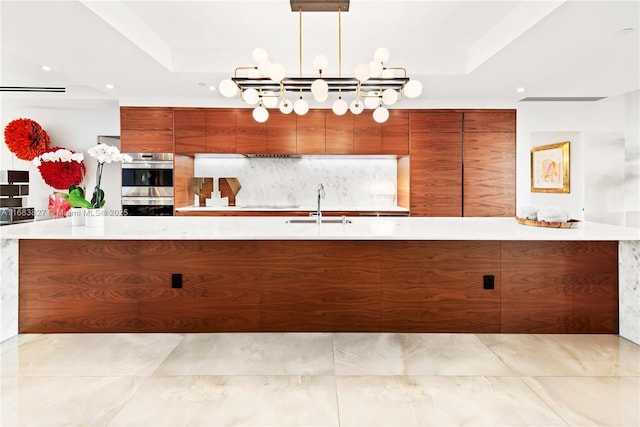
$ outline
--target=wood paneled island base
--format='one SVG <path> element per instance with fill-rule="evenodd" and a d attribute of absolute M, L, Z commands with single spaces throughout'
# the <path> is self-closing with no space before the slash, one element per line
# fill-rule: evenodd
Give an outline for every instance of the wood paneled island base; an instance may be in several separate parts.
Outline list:
<path fill-rule="evenodd" d="M 19 248 L 19 333 L 126 332 L 357 331 L 531 333 L 618 333 L 618 243 L 614 241 L 415 241 L 275 240 L 98 240 L 21 240 Z"/>

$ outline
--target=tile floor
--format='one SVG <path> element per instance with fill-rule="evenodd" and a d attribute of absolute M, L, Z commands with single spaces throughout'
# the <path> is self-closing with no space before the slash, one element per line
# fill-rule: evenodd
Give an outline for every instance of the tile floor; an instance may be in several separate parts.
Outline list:
<path fill-rule="evenodd" d="M 455 426 L 640 426 L 640 347 L 614 335 L 388 334 L 277 334 L 88 334 L 22 335 L 0 344 L 0 426 Z"/>

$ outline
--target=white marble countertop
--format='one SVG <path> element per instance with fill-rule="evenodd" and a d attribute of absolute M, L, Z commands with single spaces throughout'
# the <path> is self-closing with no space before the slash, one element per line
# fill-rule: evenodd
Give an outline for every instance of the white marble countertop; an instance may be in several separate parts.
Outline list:
<path fill-rule="evenodd" d="M 222 212 L 237 211 L 270 212 L 274 211 L 291 212 L 315 212 L 318 206 L 304 205 L 240 205 L 238 206 L 209 206 L 205 207 L 197 206 L 189 206 L 176 208 L 176 212 Z M 383 206 L 327 206 L 322 205 L 322 210 L 326 212 L 328 211 L 341 212 L 389 212 L 408 213 L 409 209 L 393 205 Z"/>
<path fill-rule="evenodd" d="M 515 218 L 437 218 L 415 217 L 351 217 L 352 224 L 290 224 L 285 221 L 295 217 L 266 217 L 252 216 L 230 217 L 131 217 L 107 216 L 103 227 L 72 226 L 70 219 L 48 220 L 0 227 L 0 238 L 5 239 L 61 239 L 130 240 L 555 240 L 640 241 L 640 228 L 628 228 L 596 223 L 580 222 L 576 228 L 566 229 L 541 228 L 517 224 Z"/>

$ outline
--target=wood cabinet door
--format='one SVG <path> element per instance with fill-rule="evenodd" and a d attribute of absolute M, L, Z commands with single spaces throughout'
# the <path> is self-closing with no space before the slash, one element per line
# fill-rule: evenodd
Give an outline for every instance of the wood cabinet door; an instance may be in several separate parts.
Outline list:
<path fill-rule="evenodd" d="M 341 116 L 336 115 L 331 112 L 327 112 L 326 125 L 326 154 L 354 154 L 354 114 L 347 113 Z"/>
<path fill-rule="evenodd" d="M 174 129 L 175 151 L 176 154 L 192 155 L 198 153 L 202 153 L 206 152 L 205 143 L 205 109 L 174 108 Z"/>
<path fill-rule="evenodd" d="M 374 120 L 372 115 L 369 110 L 354 116 L 354 154 L 380 154 L 382 151 L 382 125 Z"/>
<path fill-rule="evenodd" d="M 411 136 L 410 176 L 410 210 L 412 216 L 434 216 L 455 217 L 462 216 L 462 136 L 461 132 L 441 133 L 417 132 L 412 131 Z"/>
<path fill-rule="evenodd" d="M 502 276 L 502 301 L 501 305 L 502 333 L 599 333 L 618 334 L 618 242 L 611 241 L 503 241 L 501 252 Z"/>
<path fill-rule="evenodd" d="M 464 112 L 464 133 L 475 132 L 485 133 L 492 132 L 492 133 L 499 132 L 515 133 L 516 129 L 516 110 L 502 110 L 498 111 L 490 111 Z"/>
<path fill-rule="evenodd" d="M 297 154 L 326 154 L 326 126 L 325 124 L 326 110 L 309 110 L 308 113 L 302 116 L 297 116 Z"/>
<path fill-rule="evenodd" d="M 404 155 L 409 154 L 409 114 L 408 110 L 399 110 L 389 110 L 390 115 L 388 120 L 382 124 L 382 147 L 381 154 Z"/>
<path fill-rule="evenodd" d="M 462 125 L 463 115 L 461 112 L 440 111 L 438 112 L 412 110 L 410 114 L 410 125 L 411 135 L 426 133 L 438 133 L 449 132 L 460 133 L 463 129 Z"/>
<path fill-rule="evenodd" d="M 206 130 L 205 134 L 206 152 L 211 153 L 237 153 L 236 134 L 236 112 L 232 110 L 216 109 L 206 109 Z"/>
<path fill-rule="evenodd" d="M 414 241 L 394 242 L 388 241 L 381 245 L 381 314 L 382 332 L 498 332 L 500 328 L 500 300 L 501 296 L 500 277 L 500 241 Z M 494 289 L 484 289 L 484 275 L 493 275 Z"/>
<path fill-rule="evenodd" d="M 297 154 L 297 121 L 295 113 L 287 114 L 283 114 L 278 111 L 271 111 L 267 124 L 267 152 L 271 154 Z"/>
<path fill-rule="evenodd" d="M 463 192 L 463 215 L 471 217 L 515 217 L 516 181 L 515 152 L 516 148 L 515 133 L 464 133 L 464 155 L 463 173 L 464 177 Z"/>
<path fill-rule="evenodd" d="M 251 109 L 242 109 L 237 111 L 236 119 L 237 139 L 237 152 L 243 154 L 263 154 L 267 153 L 267 130 L 266 123 L 260 123 L 254 120 Z"/>
<path fill-rule="evenodd" d="M 122 152 L 166 152 L 170 153 L 174 151 L 173 132 L 174 127 L 173 108 L 169 107 L 120 107 L 121 149 Z"/>

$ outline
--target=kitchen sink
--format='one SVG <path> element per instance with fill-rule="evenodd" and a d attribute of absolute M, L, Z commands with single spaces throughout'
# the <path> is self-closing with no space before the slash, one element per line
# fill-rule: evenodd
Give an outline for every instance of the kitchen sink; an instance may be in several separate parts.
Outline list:
<path fill-rule="evenodd" d="M 321 221 L 322 224 L 349 224 L 353 222 L 345 217 L 341 218 L 322 218 Z M 295 218 L 297 219 L 290 219 L 286 220 L 286 223 L 295 224 L 314 224 L 318 221 L 313 218 L 307 218 L 301 219 Z"/>

